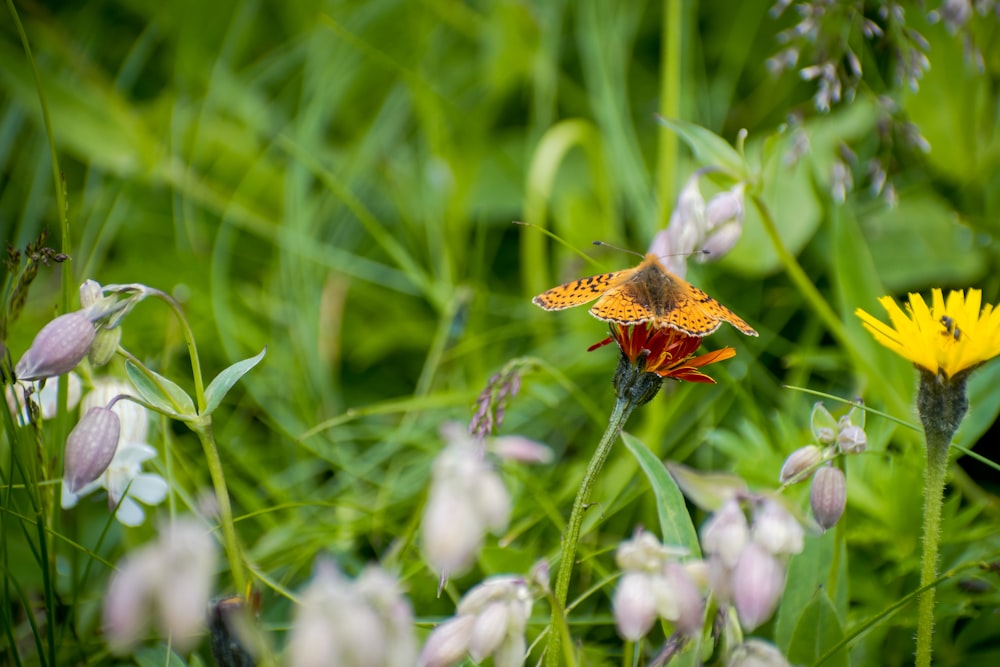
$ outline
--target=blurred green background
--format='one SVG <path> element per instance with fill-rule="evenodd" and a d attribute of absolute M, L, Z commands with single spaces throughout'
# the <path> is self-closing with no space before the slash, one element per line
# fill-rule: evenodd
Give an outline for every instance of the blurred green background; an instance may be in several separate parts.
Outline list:
<path fill-rule="evenodd" d="M 721 263 L 693 266 L 687 277 L 751 323 L 762 335 L 749 340 L 725 325 L 706 347 L 734 346 L 738 357 L 710 370 L 718 386 L 669 385 L 629 426 L 657 455 L 711 470 L 735 469 L 756 488 L 775 488 L 782 458 L 807 441 L 812 396 L 782 388 L 789 384 L 853 398 L 913 423 L 914 376 L 910 366 L 875 344 L 852 315 L 857 306 L 882 316 L 876 297 L 937 288 L 981 288 L 988 302 L 997 302 L 1000 24 L 991 12 L 950 24 L 937 4 L 875 2 L 807 3 L 772 13 L 772 3 L 555 1 L 132 2 L 15 2 L 35 59 L 65 184 L 70 237 L 61 239 L 50 152 L 33 72 L 7 4 L 0 30 L 0 239 L 19 249 L 48 229 L 50 246 L 68 249 L 72 281 L 139 282 L 173 293 L 191 318 L 208 376 L 268 345 L 268 355 L 216 412 L 215 428 L 248 559 L 265 580 L 263 621 L 280 639 L 291 613 L 280 589 L 302 586 L 318 553 L 332 553 L 349 573 L 375 558 L 400 571 L 422 620 L 451 615 L 454 598 L 488 573 L 525 572 L 538 558 L 554 556 L 571 497 L 611 407 L 614 347 L 586 352 L 607 330 L 582 310 L 546 314 L 529 303 L 532 295 L 567 279 L 635 264 L 630 256 L 589 247 L 595 238 L 642 251 L 667 221 L 681 184 L 700 166 L 724 168 L 702 184 L 706 197 L 741 180 L 770 213 L 774 235 L 749 197 L 743 240 Z M 421 561 L 416 531 L 441 422 L 469 419 L 475 398 L 504 364 L 518 356 L 536 357 L 499 430 L 545 441 L 557 452 L 554 465 L 503 468 L 517 504 L 510 532 L 485 550 L 474 573 L 453 580 L 439 600 L 436 577 Z M 870 453 L 848 462 L 849 507 L 837 544 L 847 544 L 845 626 L 881 611 L 915 588 L 922 456 L 918 434 L 870 414 Z M 656 526 L 655 505 L 634 460 L 621 448 L 612 457 L 594 497 L 602 514 L 588 524 L 577 594 L 613 570 L 612 548 L 638 525 Z M 998 553 L 996 479 L 986 467 L 956 472 L 943 567 Z M 969 664 L 997 653 L 996 577 L 974 596 L 952 584 L 941 588 L 943 664 Z M 188 388 L 186 350 L 167 311 L 144 303 L 125 324 L 123 346 Z M 622 649 L 610 622 L 610 583 L 581 602 L 573 629 L 594 664 L 613 664 Z M 907 664 L 912 648 L 912 608 L 870 630 L 854 647 L 855 664 Z M 60 303 L 59 270 L 43 270 L 6 342 L 15 360 Z M 158 445 L 175 447 L 181 464 L 172 478 L 179 512 L 209 483 L 197 442 L 185 429 L 167 427 Z M 974 377 L 971 411 L 957 443 L 972 448 L 993 423 L 1000 405 L 995 364 Z M 93 627 L 102 574 L 72 620 L 85 653 L 101 642 L 80 630 Z M 820 81 L 799 72 L 826 63 L 842 91 L 829 110 L 816 109 Z M 110 560 L 153 529 L 113 530 L 101 554 Z M 815 40 L 796 39 L 801 7 L 822 7 Z M 767 61 L 791 46 L 799 49 L 796 65 L 776 74 Z M 84 535 L 106 519 L 99 504 L 80 509 Z M 655 120 L 657 113 L 688 122 L 678 135 Z M 554 230 L 566 248 L 515 219 Z M 931 65 L 913 84 L 921 53 Z"/>

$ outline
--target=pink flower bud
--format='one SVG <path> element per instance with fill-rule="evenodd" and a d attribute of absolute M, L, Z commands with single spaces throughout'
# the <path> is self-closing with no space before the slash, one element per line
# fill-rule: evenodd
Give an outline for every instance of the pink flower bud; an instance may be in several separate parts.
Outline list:
<path fill-rule="evenodd" d="M 856 454 L 864 452 L 867 446 L 867 438 L 864 430 L 860 427 L 851 424 L 843 427 L 840 431 L 837 437 L 837 445 L 841 452 L 847 454 Z"/>
<path fill-rule="evenodd" d="M 59 316 L 44 326 L 35 337 L 30 347 L 16 364 L 15 371 L 18 380 L 35 380 L 58 376 L 68 372 L 77 366 L 87 354 L 94 340 L 96 333 L 95 328 L 91 321 L 78 310 Z"/>
<path fill-rule="evenodd" d="M 676 601 L 677 615 L 674 621 L 677 629 L 689 636 L 695 636 L 700 633 L 704 623 L 705 607 L 705 601 L 688 569 L 679 563 L 669 562 L 664 569 L 664 575 Z"/>
<path fill-rule="evenodd" d="M 468 652 L 475 662 L 480 662 L 497 650 L 507 634 L 509 622 L 510 610 L 509 606 L 503 602 L 492 602 L 478 614 L 469 639 Z"/>
<path fill-rule="evenodd" d="M 418 659 L 418 667 L 448 667 L 460 663 L 466 655 L 472 631 L 476 621 L 476 617 L 472 615 L 463 615 L 454 618 L 436 627 L 427 640 Z"/>
<path fill-rule="evenodd" d="M 844 473 L 838 468 L 831 466 L 824 466 L 817 470 L 813 478 L 810 493 L 810 504 L 814 516 L 821 527 L 825 530 L 835 525 L 842 515 L 846 505 L 846 479 Z"/>
<path fill-rule="evenodd" d="M 788 661 L 776 646 L 764 641 L 752 638 L 737 646 L 732 652 L 726 662 L 727 667 L 791 667 Z"/>
<path fill-rule="evenodd" d="M 754 540 L 774 555 L 782 555 L 800 553 L 803 548 L 804 530 L 798 521 L 776 501 L 766 499 L 755 513 L 752 531 Z"/>
<path fill-rule="evenodd" d="M 773 614 L 784 588 L 785 580 L 784 568 L 777 558 L 756 542 L 750 542 L 741 554 L 732 573 L 733 601 L 742 625 L 749 632 L 757 628 Z"/>
<path fill-rule="evenodd" d="M 732 567 L 741 553 L 749 538 L 749 529 L 746 518 L 739 504 L 735 499 L 730 499 L 702 526 L 701 537 L 702 547 L 705 553 L 710 555 L 715 554 L 719 555 L 726 567 Z"/>
<path fill-rule="evenodd" d="M 116 450 L 120 431 L 120 421 L 118 415 L 108 408 L 91 408 L 72 430 L 68 437 L 64 457 L 64 507 L 66 507 L 65 493 L 74 495 L 86 485 L 96 480 L 107 468 L 111 462 Z"/>
<path fill-rule="evenodd" d="M 500 458 L 507 461 L 515 461 L 525 463 L 543 464 L 551 462 L 554 456 L 552 450 L 546 445 L 522 436 L 501 436 L 492 439 L 488 447 Z"/>
<path fill-rule="evenodd" d="M 613 607 L 616 626 L 620 635 L 628 641 L 638 641 L 650 630 L 657 616 L 656 603 L 649 575 L 634 571 L 625 573 L 620 581 L 613 598 Z"/>
<path fill-rule="evenodd" d="M 786 459 L 780 472 L 779 479 L 782 484 L 794 483 L 799 481 L 823 460 L 823 454 L 821 449 L 815 445 L 807 445 L 792 452 Z"/>

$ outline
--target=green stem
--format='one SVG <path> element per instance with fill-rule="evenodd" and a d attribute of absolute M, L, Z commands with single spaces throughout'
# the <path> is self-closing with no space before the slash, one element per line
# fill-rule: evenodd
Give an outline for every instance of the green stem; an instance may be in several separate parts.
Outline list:
<path fill-rule="evenodd" d="M 662 32 L 663 38 L 661 52 L 660 105 L 659 112 L 663 117 L 680 119 L 682 113 L 681 106 L 683 27 L 683 9 L 681 0 L 664 0 L 662 11 Z M 678 154 L 678 135 L 668 128 L 662 126 L 659 130 L 657 188 L 657 212 L 656 229 L 667 229 L 674 201 Z"/>
<path fill-rule="evenodd" d="M 925 471 L 923 541 L 921 572 L 921 588 L 937 580 L 937 572 L 944 484 L 947 469 L 949 441 L 935 438 L 928 433 L 927 442 L 927 466 Z M 916 660 L 917 667 L 931 667 L 932 645 L 934 622 L 935 586 L 930 586 L 920 594 L 918 606 Z"/>
<path fill-rule="evenodd" d="M 225 549 L 229 563 L 236 592 L 242 595 L 246 593 L 246 580 L 239 543 L 237 539 L 230 500 L 219 454 L 212 430 L 211 415 L 205 415 L 200 421 L 187 423 L 198 436 L 203 447 L 218 504 L 220 521 Z"/>
<path fill-rule="evenodd" d="M 174 311 L 181 325 L 190 357 L 197 404 L 199 414 L 203 414 L 206 406 L 206 401 L 203 378 L 200 366 L 200 362 L 193 333 L 181 307 L 171 296 L 159 290 L 150 289 L 151 293 L 166 302 Z"/>
<path fill-rule="evenodd" d="M 547 645 L 544 663 L 546 667 L 556 667 L 561 664 L 559 657 L 561 637 L 566 631 L 565 607 L 583 519 L 594 484 L 616 440 L 636 403 L 626 398 L 617 398 L 606 429 L 589 463 L 574 501 L 569 520 L 562 536 L 559 568 L 557 573 Z M 567 659 L 566 664 L 572 663 Z"/>

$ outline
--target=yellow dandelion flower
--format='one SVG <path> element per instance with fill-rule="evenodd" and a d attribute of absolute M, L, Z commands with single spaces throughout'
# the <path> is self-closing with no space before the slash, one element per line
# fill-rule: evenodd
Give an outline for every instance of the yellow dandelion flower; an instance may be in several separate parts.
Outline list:
<path fill-rule="evenodd" d="M 949 380 L 959 373 L 971 369 L 1000 354 L 1000 310 L 995 310 L 991 304 L 982 305 L 982 290 L 951 291 L 945 301 L 941 289 L 933 289 L 931 307 L 927 305 L 920 294 L 910 293 L 905 312 L 890 296 L 883 297 L 878 300 L 888 313 L 891 327 L 859 308 L 854 312 L 878 342 L 935 376 L 942 375 Z"/>

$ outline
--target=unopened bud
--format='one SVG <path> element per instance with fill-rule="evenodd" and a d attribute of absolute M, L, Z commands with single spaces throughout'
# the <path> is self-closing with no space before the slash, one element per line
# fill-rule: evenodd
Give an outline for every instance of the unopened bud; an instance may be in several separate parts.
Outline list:
<path fill-rule="evenodd" d="M 91 321 L 78 310 L 57 317 L 42 328 L 36 336 L 27 352 L 21 357 L 14 370 L 18 380 L 37 380 L 61 375 L 68 372 L 77 366 L 87 354 L 96 336 L 95 328 Z"/>
<path fill-rule="evenodd" d="M 810 505 L 814 516 L 821 527 L 825 530 L 835 525 L 843 513 L 846 503 L 846 479 L 844 474 L 839 468 L 831 466 L 825 466 L 817 470 L 813 478 L 810 493 Z"/>
<path fill-rule="evenodd" d="M 678 630 L 689 636 L 694 636 L 700 633 L 704 623 L 705 601 L 688 569 L 684 566 L 675 562 L 668 562 L 664 568 L 664 575 L 669 587 L 673 591 L 673 595 L 676 602 L 677 614 L 674 622 Z"/>
<path fill-rule="evenodd" d="M 749 539 L 749 528 L 744 514 L 737 500 L 731 499 L 724 504 L 704 525 L 701 532 L 701 541 L 704 552 L 711 555 L 715 554 L 721 557 L 722 562 L 728 567 L 733 566 Z"/>
<path fill-rule="evenodd" d="M 652 588 L 650 575 L 640 572 L 631 571 L 625 573 L 615 591 L 613 602 L 613 607 L 616 626 L 620 635 L 628 641 L 638 641 L 650 630 L 657 616 L 656 601 Z"/>
<path fill-rule="evenodd" d="M 742 552 L 732 573 L 732 596 L 741 624 L 747 632 L 751 632 L 770 618 L 776 607 L 784 588 L 785 580 L 784 568 L 777 558 L 756 542 L 750 542 Z"/>
<path fill-rule="evenodd" d="M 837 445 L 841 452 L 847 454 L 856 454 L 864 452 L 867 446 L 867 439 L 865 431 L 860 427 L 853 425 L 847 425 L 841 429 L 837 437 Z"/>
<path fill-rule="evenodd" d="M 800 481 L 816 466 L 822 462 L 823 458 L 822 450 L 815 445 L 807 445 L 792 452 L 786 459 L 780 471 L 779 479 L 782 484 L 794 483 Z"/>
<path fill-rule="evenodd" d="M 79 298 L 82 309 L 86 309 L 100 301 L 103 297 L 103 290 L 100 284 L 92 279 L 87 279 L 81 286 L 79 290 Z"/>
<path fill-rule="evenodd" d="M 469 638 L 468 650 L 471 657 L 478 663 L 495 652 L 498 648 L 507 634 L 509 622 L 510 610 L 509 606 L 502 602 L 492 602 L 476 616 L 476 620 Z"/>
<path fill-rule="evenodd" d="M 754 540 L 774 555 L 785 555 L 799 553 L 803 550 L 804 530 L 798 521 L 776 501 L 766 499 L 757 512 L 755 512 L 752 531 Z"/>
<path fill-rule="evenodd" d="M 744 217 L 744 197 L 745 183 L 739 183 L 729 190 L 713 197 L 708 203 L 705 210 L 705 215 L 708 233 L 710 234 L 726 225 L 733 224 L 740 230 Z"/>
<path fill-rule="evenodd" d="M 67 507 L 67 493 L 74 494 L 86 485 L 94 481 L 106 470 L 112 459 L 116 450 L 120 431 L 120 421 L 118 415 L 108 408 L 91 408 L 77 424 L 68 436 L 64 459 L 64 487 L 63 508 Z M 75 496 L 71 503 L 75 504 Z"/>
<path fill-rule="evenodd" d="M 757 639 L 749 639 L 735 648 L 726 662 L 727 667 L 790 667 L 790 664 L 778 648 L 771 644 Z"/>
<path fill-rule="evenodd" d="M 456 617 L 436 627 L 427 640 L 418 659 L 418 667 L 448 667 L 458 664 L 465 656 L 468 649 L 470 637 L 477 618 L 471 615 L 465 615 Z"/>
<path fill-rule="evenodd" d="M 101 328 L 96 334 L 95 338 L 88 353 L 88 359 L 93 366 L 98 367 L 105 365 L 114 357 L 121 339 L 121 327 L 116 327 L 112 329 Z"/>

